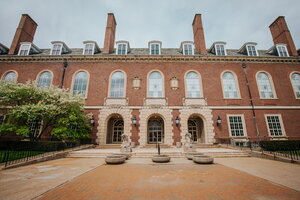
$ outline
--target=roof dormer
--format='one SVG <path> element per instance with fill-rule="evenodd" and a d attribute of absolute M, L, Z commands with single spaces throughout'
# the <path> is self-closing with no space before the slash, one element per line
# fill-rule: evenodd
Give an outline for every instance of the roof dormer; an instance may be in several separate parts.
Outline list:
<path fill-rule="evenodd" d="M 116 44 L 116 55 L 127 55 L 130 51 L 130 46 L 128 41 L 120 40 L 121 41 L 117 41 Z"/>
<path fill-rule="evenodd" d="M 287 50 L 287 45 L 282 43 L 277 43 L 279 44 L 276 44 L 270 48 L 267 52 L 267 53 L 281 57 L 289 57 L 289 54 Z"/>
<path fill-rule="evenodd" d="M 19 50 L 18 55 L 23 56 L 34 54 L 41 53 L 41 50 L 36 46 L 32 43 L 30 42 L 22 42 L 21 41 Z"/>
<path fill-rule="evenodd" d="M 148 42 L 149 54 L 152 55 L 161 55 L 161 50 L 162 42 L 160 41 L 150 41 Z"/>
<path fill-rule="evenodd" d="M 214 42 L 210 48 L 209 51 L 210 52 L 218 56 L 225 56 L 227 55 L 226 48 L 225 49 L 226 42 L 220 41 L 216 42 Z"/>
<path fill-rule="evenodd" d="M 9 48 L 4 45 L 0 43 L 0 55 L 7 54 L 8 54 Z"/>
<path fill-rule="evenodd" d="M 258 52 L 256 48 L 257 43 L 253 42 L 249 42 L 245 43 L 239 50 L 238 53 L 239 53 L 250 56 L 257 56 L 259 55 Z"/>
<path fill-rule="evenodd" d="M 84 41 L 83 44 L 84 44 L 83 55 L 94 55 L 95 53 L 99 53 L 100 51 L 100 49 L 98 45 L 95 41 Z"/>
<path fill-rule="evenodd" d="M 194 55 L 194 43 L 191 41 L 183 41 L 182 43 L 181 41 L 180 50 L 181 51 L 183 55 Z"/>
<path fill-rule="evenodd" d="M 58 55 L 70 53 L 72 51 L 69 48 L 64 42 L 60 41 L 55 41 L 51 42 L 53 46 L 52 47 L 50 54 L 51 55 Z"/>

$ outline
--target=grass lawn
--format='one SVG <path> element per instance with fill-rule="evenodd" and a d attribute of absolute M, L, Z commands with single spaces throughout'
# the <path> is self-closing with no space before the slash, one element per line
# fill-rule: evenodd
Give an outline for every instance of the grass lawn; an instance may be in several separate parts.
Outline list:
<path fill-rule="evenodd" d="M 18 159 L 23 158 L 30 156 L 33 156 L 44 153 L 45 152 L 37 151 L 6 151 L 0 150 L 0 163 L 6 162 L 5 161 L 7 156 L 7 152 L 9 152 L 8 157 L 8 159 L 9 161 Z"/>

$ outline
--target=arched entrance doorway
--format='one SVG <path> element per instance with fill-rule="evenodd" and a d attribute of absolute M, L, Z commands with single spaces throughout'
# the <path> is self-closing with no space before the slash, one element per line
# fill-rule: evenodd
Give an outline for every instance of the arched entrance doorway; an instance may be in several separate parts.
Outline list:
<path fill-rule="evenodd" d="M 108 120 L 107 129 L 107 144 L 117 144 L 122 142 L 121 135 L 123 134 L 124 130 L 124 123 L 123 118 L 119 115 L 114 115 Z"/>
<path fill-rule="evenodd" d="M 146 141 L 150 144 L 154 144 L 158 142 L 159 143 L 164 143 L 164 122 L 162 118 L 158 116 L 152 116 L 148 121 L 148 141 Z"/>
<path fill-rule="evenodd" d="M 187 123 L 188 123 L 188 132 L 191 133 L 192 137 L 192 141 L 195 143 L 203 143 L 205 142 L 204 133 L 204 129 L 203 120 L 198 116 L 192 116 L 194 115 L 190 116 Z"/>

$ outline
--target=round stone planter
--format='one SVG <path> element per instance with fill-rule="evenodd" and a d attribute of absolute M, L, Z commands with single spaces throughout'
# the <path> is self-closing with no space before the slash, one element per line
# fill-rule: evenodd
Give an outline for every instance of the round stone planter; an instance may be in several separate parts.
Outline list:
<path fill-rule="evenodd" d="M 213 157 L 209 156 L 201 155 L 194 155 L 193 157 L 193 161 L 198 164 L 212 164 L 214 160 Z"/>
<path fill-rule="evenodd" d="M 111 155 L 116 156 L 125 156 L 127 161 L 131 156 L 131 154 L 127 153 L 116 153 Z"/>
<path fill-rule="evenodd" d="M 198 155 L 203 155 L 203 153 L 195 152 L 188 152 L 190 153 L 186 153 L 186 158 L 190 160 L 194 159 L 193 158 L 193 156 Z"/>
<path fill-rule="evenodd" d="M 158 163 L 165 163 L 170 161 L 170 157 L 168 156 L 158 155 L 156 155 L 152 157 L 152 161 Z"/>
<path fill-rule="evenodd" d="M 106 164 L 121 164 L 125 162 L 126 158 L 126 156 L 124 155 L 109 155 L 111 156 L 107 156 L 105 159 Z"/>

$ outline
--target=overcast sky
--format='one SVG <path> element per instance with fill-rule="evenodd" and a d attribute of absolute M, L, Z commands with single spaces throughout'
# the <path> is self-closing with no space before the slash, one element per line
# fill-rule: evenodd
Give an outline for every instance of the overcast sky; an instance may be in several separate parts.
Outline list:
<path fill-rule="evenodd" d="M 273 44 L 272 39 L 269 29 L 269 25 L 279 16 L 284 16 L 287 22 L 295 43 L 297 49 L 300 49 L 300 0 L 187 0 L 0 0 L 0 43 L 10 47 L 10 45 L 22 14 L 28 14 L 39 24 L 35 36 L 34 43 L 40 48 L 51 48 L 51 41 L 55 41 L 59 40 L 63 41 L 71 48 L 80 48 L 83 46 L 82 42 L 86 40 L 95 40 L 102 49 L 104 37 L 107 17 L 107 13 L 114 13 L 117 23 L 116 36 L 116 40 L 128 40 L 132 48 L 146 48 L 149 40 L 158 40 L 162 41 L 162 47 L 178 48 L 181 41 L 193 40 L 192 26 L 191 26 L 195 13 L 201 13 L 203 22 L 207 49 L 211 46 L 214 41 L 223 41 L 227 42 L 227 48 L 239 49 L 246 42 L 258 42 L 258 49 L 269 49 Z"/>

